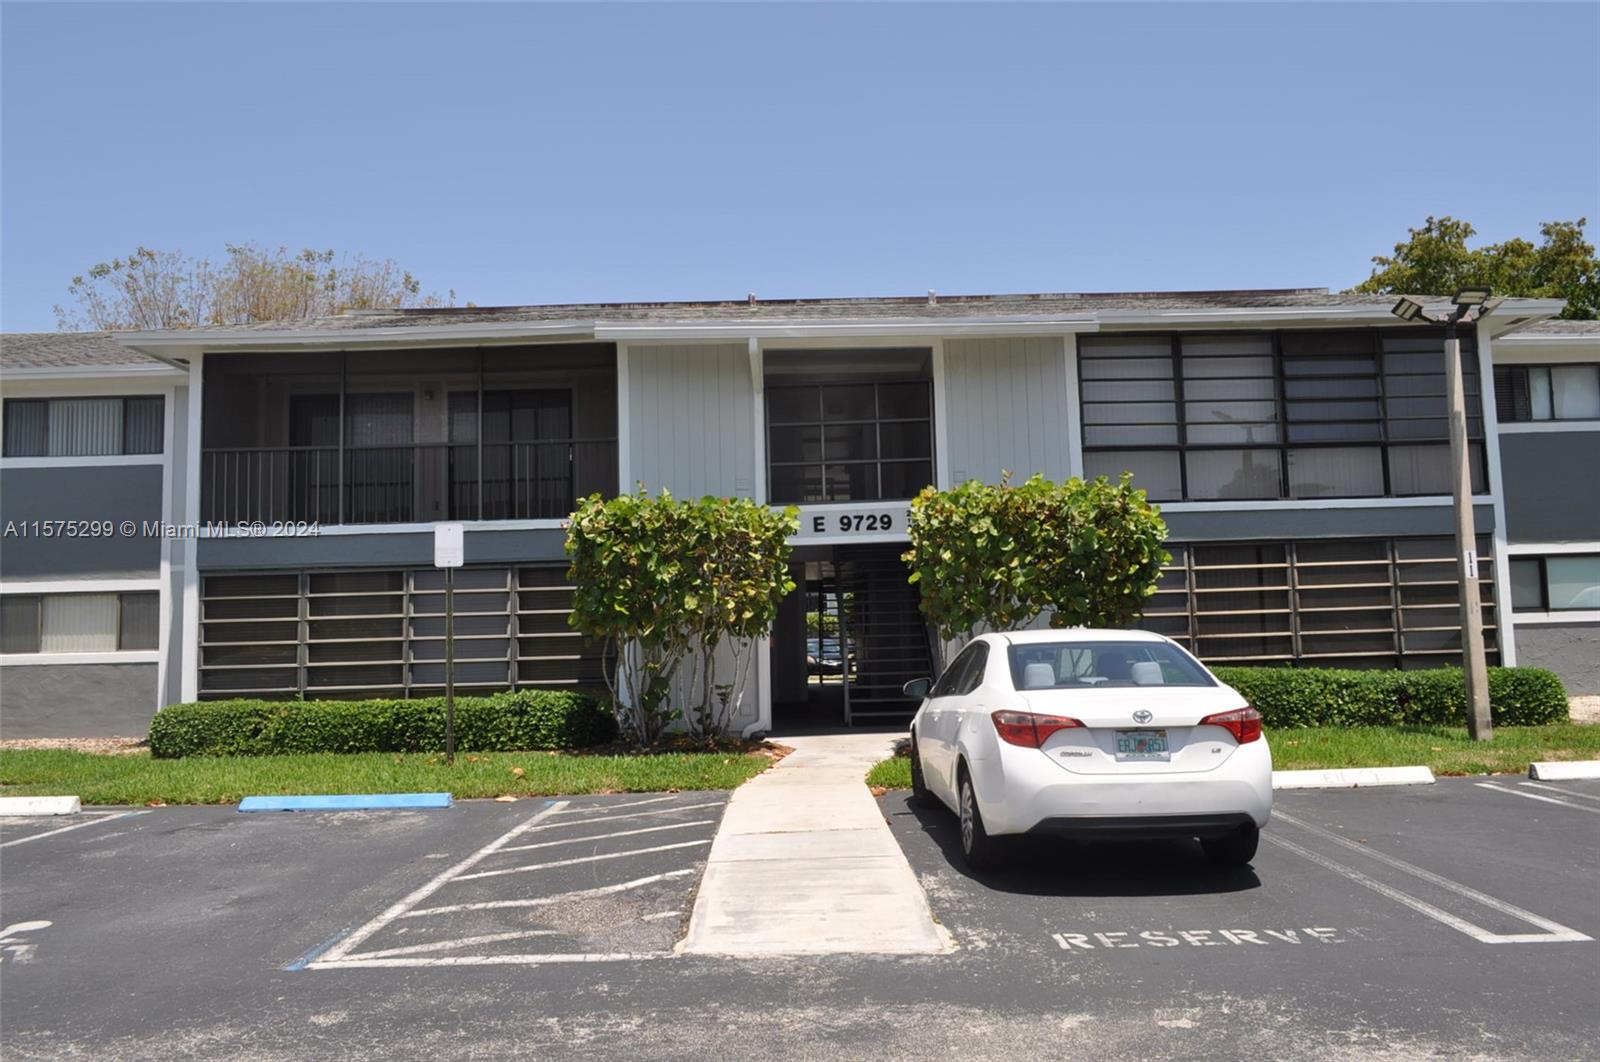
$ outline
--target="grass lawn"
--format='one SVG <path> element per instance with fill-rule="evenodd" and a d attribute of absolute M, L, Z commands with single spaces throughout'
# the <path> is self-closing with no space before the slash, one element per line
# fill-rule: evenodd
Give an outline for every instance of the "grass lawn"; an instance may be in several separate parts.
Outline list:
<path fill-rule="evenodd" d="M 1415 765 L 1424 764 L 1440 775 L 1525 773 L 1531 761 L 1590 759 L 1600 758 L 1600 724 L 1569 724 L 1496 728 L 1492 742 L 1471 742 L 1464 728 L 1439 726 L 1281 729 L 1268 731 L 1276 770 Z M 867 784 L 889 788 L 910 788 L 909 759 L 901 757 L 880 762 L 868 773 Z"/>
<path fill-rule="evenodd" d="M 104 755 L 54 749 L 0 749 L 0 795 L 77 794 L 85 804 L 231 804 L 248 795 L 334 794 L 427 791 L 449 791 L 459 798 L 679 790 L 732 789 L 765 769 L 772 761 L 764 755 L 740 753 L 678 753 L 632 756 L 571 755 L 540 752 L 458 753 L 456 765 L 447 767 L 439 753 L 308 754 L 253 757 L 200 757 L 155 760 L 147 754 Z"/>

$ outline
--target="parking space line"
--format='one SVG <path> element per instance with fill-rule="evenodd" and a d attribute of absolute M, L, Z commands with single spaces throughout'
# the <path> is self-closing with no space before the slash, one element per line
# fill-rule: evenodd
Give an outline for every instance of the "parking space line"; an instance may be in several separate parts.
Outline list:
<path fill-rule="evenodd" d="M 1559 793 L 1569 797 L 1600 802 L 1600 794 L 1573 791 L 1541 782 L 1523 780 L 1517 784 L 1524 786 Z"/>
<path fill-rule="evenodd" d="M 1600 814 L 1600 808 L 1591 807 L 1556 798 L 1521 791 L 1490 783 L 1474 783 L 1477 787 L 1529 799 L 1562 806 L 1593 814 Z"/>
<path fill-rule="evenodd" d="M 119 813 L 105 814 L 96 814 L 90 819 L 36 834 L 14 839 L 0 843 L 0 849 L 38 840 L 110 821 L 148 813 L 144 811 L 128 811 Z"/>
<path fill-rule="evenodd" d="M 1470 936 L 1484 943 L 1551 943 L 1592 941 L 1590 936 L 1444 877 L 1276 810 L 1274 818 L 1298 827 L 1320 838 L 1343 846 L 1446 890 L 1547 931 L 1536 934 L 1497 934 L 1351 868 L 1276 835 L 1262 834 L 1265 839 Z"/>
<path fill-rule="evenodd" d="M 675 799 L 676 793 L 666 796 L 606 805 L 588 805 L 567 808 L 557 814 L 577 814 L 588 811 L 603 810 L 612 810 L 661 803 Z"/>
<path fill-rule="evenodd" d="M 677 917 L 681 917 L 682 911 L 664 911 L 641 917 L 641 921 L 648 922 Z"/>
<path fill-rule="evenodd" d="M 314 962 L 307 968 L 316 969 L 500 965 L 522 965 L 619 962 L 674 958 L 673 952 L 643 952 L 639 953 L 608 953 L 524 954 L 456 956 L 402 956 L 374 959 L 359 957 Z"/>
<path fill-rule="evenodd" d="M 549 802 L 543 809 L 449 868 L 440 873 L 346 937 L 327 952 L 322 960 L 309 965 L 314 968 L 344 958 L 357 946 L 369 938 L 462 873 L 491 855 L 517 837 L 535 828 L 542 822 L 567 806 L 565 801 Z"/>
<path fill-rule="evenodd" d="M 469 911 L 544 906 L 567 901 L 614 894 L 637 888 L 660 881 L 697 873 L 697 868 L 690 867 L 651 875 L 616 884 L 560 893 L 549 896 L 455 904 L 410 910 L 400 917 L 411 918 Z"/>
<path fill-rule="evenodd" d="M 515 852 L 594 841 L 665 831 L 682 829 L 713 824 L 714 820 L 697 820 L 691 822 L 641 828 L 597 835 L 588 835 L 523 845 L 512 846 L 500 849 L 501 853 Z"/>
<path fill-rule="evenodd" d="M 608 853 L 509 868 L 505 868 L 459 875 L 451 880 L 460 881 L 472 880 L 535 871 L 544 869 L 610 860 L 651 853 L 701 846 L 709 846 L 712 839 L 705 839 L 613 853 Z"/>
<path fill-rule="evenodd" d="M 611 822 L 673 813 L 722 806 L 722 801 L 711 802 L 680 806 L 652 811 L 617 815 L 602 814 L 548 823 L 541 826 L 540 830 L 546 830 L 601 821 Z"/>
<path fill-rule="evenodd" d="M 359 957 L 364 959 L 385 958 L 397 956 L 449 950 L 453 948 L 510 940 L 559 935 L 557 930 L 539 929 L 493 933 L 384 949 L 361 953 Z"/>

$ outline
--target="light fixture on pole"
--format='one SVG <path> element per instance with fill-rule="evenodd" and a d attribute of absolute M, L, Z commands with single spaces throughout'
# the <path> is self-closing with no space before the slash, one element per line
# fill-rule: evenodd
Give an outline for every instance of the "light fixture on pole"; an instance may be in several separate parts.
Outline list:
<path fill-rule="evenodd" d="M 1443 325 L 1445 332 L 1445 362 L 1454 513 L 1463 659 L 1467 699 L 1469 735 L 1475 740 L 1489 740 L 1492 730 L 1479 583 L 1469 444 L 1458 326 L 1473 324 L 1499 304 L 1488 287 L 1461 288 L 1452 300 L 1455 309 L 1445 314 L 1430 312 L 1420 300 L 1403 295 L 1391 310 L 1394 315 L 1407 323 L 1421 321 Z"/>

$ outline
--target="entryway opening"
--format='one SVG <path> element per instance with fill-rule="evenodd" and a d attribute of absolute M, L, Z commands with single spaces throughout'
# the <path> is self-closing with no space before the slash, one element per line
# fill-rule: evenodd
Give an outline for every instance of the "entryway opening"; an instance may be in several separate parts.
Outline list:
<path fill-rule="evenodd" d="M 911 679 L 933 675 L 934 655 L 928 628 L 919 610 L 919 591 L 907 581 L 909 572 L 900 558 L 903 544 L 796 548 L 790 572 L 797 589 L 784 601 L 771 638 L 773 723 L 775 734 L 826 733 L 851 728 L 904 728 L 918 704 L 904 695 L 901 687 Z"/>

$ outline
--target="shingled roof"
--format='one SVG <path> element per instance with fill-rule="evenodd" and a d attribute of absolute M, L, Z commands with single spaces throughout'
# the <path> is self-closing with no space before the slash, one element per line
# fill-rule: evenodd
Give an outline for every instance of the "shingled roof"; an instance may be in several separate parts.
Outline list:
<path fill-rule="evenodd" d="M 120 366 L 159 367 L 159 363 L 148 357 L 123 347 L 108 332 L 58 332 L 54 333 L 7 333 L 0 336 L 0 370 L 104 368 Z"/>

